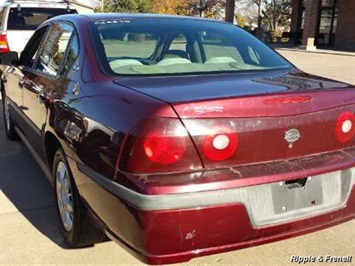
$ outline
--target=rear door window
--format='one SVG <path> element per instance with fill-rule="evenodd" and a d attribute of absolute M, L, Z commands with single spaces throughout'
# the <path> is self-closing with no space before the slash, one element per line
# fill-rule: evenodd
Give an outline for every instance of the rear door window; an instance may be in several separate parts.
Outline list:
<path fill-rule="evenodd" d="M 72 34 L 73 34 L 74 30 L 70 25 L 62 23 L 53 25 L 48 34 L 42 45 L 42 48 L 38 57 L 38 61 L 36 66 L 36 70 L 44 73 L 48 75 L 55 76 L 59 74 L 59 70 L 63 61 L 65 57 L 67 48 Z"/>
<path fill-rule="evenodd" d="M 27 68 L 32 68 L 34 64 L 36 57 L 37 54 L 41 44 L 43 41 L 47 33 L 48 29 L 48 25 L 44 27 L 43 27 L 35 32 L 25 47 L 25 48 L 21 54 L 20 61 L 20 65 L 22 65 L 26 67 Z"/>
<path fill-rule="evenodd" d="M 48 19 L 59 15 L 73 13 L 77 13 L 75 9 L 70 9 L 70 10 L 62 8 L 37 8 L 21 7 L 20 9 L 16 8 L 11 8 L 9 13 L 8 24 L 8 30 L 34 30 L 41 24 Z"/>

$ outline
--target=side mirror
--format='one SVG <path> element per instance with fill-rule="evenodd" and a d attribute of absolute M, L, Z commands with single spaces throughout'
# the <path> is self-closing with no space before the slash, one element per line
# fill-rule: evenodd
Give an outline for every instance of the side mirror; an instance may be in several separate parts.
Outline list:
<path fill-rule="evenodd" d="M 0 53 L 0 64 L 7 65 L 17 65 L 19 61 L 18 53 L 16 52 L 7 52 L 3 53 Z"/>

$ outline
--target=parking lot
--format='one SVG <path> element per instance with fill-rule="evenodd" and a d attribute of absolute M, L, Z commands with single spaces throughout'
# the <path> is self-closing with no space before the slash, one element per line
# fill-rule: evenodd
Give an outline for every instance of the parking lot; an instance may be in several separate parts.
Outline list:
<path fill-rule="evenodd" d="M 89 248 L 71 250 L 65 245 L 59 229 L 54 204 L 54 196 L 51 186 L 29 153 L 21 142 L 11 142 L 6 139 L 3 127 L 3 114 L 1 105 L 0 117 L 0 265 L 11 264 L 54 264 L 61 265 L 74 264 L 91 265 L 118 264 L 141 265 L 140 262 L 118 245 L 112 242 L 105 242 Z M 185 265 L 225 264 L 230 265 L 277 265 L 298 264 L 289 262 L 292 255 L 301 256 L 353 256 L 352 263 L 348 264 L 341 263 L 337 265 L 355 265 L 355 220 L 335 227 L 307 235 L 274 243 L 227 253 L 198 258 L 186 263 Z M 293 63 L 305 71 L 341 80 L 355 85 L 355 56 L 323 54 L 281 50 L 280 52 Z M 327 265 L 335 265 L 327 262 Z"/>

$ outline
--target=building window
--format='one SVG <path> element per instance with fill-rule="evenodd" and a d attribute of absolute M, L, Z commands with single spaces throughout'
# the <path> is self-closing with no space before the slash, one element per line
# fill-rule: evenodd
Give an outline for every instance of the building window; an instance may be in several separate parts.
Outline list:
<path fill-rule="evenodd" d="M 322 47 L 332 47 L 334 44 L 334 38 L 336 31 L 337 22 L 338 14 L 337 1 L 335 0 L 322 0 L 320 4 L 319 17 L 319 23 L 316 41 L 317 46 Z"/>

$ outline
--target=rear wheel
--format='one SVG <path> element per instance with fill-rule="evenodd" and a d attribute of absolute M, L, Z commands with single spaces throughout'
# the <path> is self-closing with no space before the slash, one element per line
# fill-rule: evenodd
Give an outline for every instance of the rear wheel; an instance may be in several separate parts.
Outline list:
<path fill-rule="evenodd" d="M 53 174 L 55 181 L 55 193 L 56 205 L 60 219 L 60 227 L 66 243 L 71 247 L 75 248 L 80 247 L 90 246 L 96 243 L 103 241 L 105 237 L 104 233 L 93 225 L 88 215 L 82 202 L 77 189 L 67 162 L 66 158 L 62 149 L 58 149 L 54 156 L 53 167 Z"/>
<path fill-rule="evenodd" d="M 14 124 L 12 120 L 10 112 L 9 103 L 8 99 L 7 99 L 5 94 L 3 91 L 2 96 L 3 113 L 4 119 L 4 124 L 6 136 L 11 140 L 17 140 L 19 139 L 14 127 Z"/>

